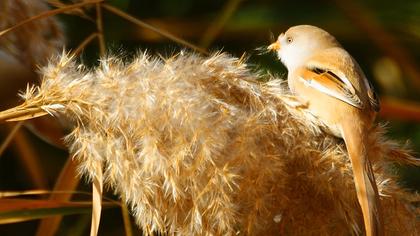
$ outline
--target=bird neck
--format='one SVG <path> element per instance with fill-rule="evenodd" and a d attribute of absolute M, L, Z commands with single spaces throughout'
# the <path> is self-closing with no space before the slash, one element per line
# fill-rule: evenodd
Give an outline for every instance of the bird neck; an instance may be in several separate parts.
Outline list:
<path fill-rule="evenodd" d="M 296 52 L 290 53 L 292 52 L 286 52 L 287 55 L 281 55 L 280 58 L 282 62 L 287 68 L 289 73 L 295 71 L 295 69 L 296 69 L 305 65 L 305 62 L 313 55 L 310 53 L 308 53 L 308 51 L 303 50 L 301 51 Z"/>

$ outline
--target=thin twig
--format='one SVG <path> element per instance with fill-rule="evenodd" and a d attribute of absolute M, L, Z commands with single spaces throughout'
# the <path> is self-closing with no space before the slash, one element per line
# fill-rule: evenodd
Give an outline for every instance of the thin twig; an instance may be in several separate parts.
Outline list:
<path fill-rule="evenodd" d="M 229 0 L 225 5 L 222 11 L 222 12 L 214 23 L 210 25 L 210 26 L 203 35 L 200 44 L 199 44 L 201 48 L 208 48 L 217 36 L 221 31 L 226 23 L 231 17 L 238 7 L 242 0 Z"/>
<path fill-rule="evenodd" d="M 383 117 L 398 119 L 406 121 L 411 121 L 420 122 L 420 104 L 410 101 L 404 100 L 388 97 L 384 97 L 382 98 L 381 99 L 381 108 L 380 115 Z"/>
<path fill-rule="evenodd" d="M 208 56 L 208 52 L 206 50 L 192 44 L 170 33 L 157 28 L 142 21 L 114 7 L 107 4 L 101 4 L 102 7 L 111 12 L 129 21 L 138 26 L 146 28 L 163 36 L 173 41 L 188 47 L 192 49 L 202 53 Z"/>
<path fill-rule="evenodd" d="M 18 156 L 23 167 L 23 173 L 27 173 L 30 180 L 37 188 L 45 189 L 48 185 L 48 182 L 44 169 L 41 164 L 41 159 L 34 149 L 33 144 L 26 136 L 22 129 L 18 129 L 14 137 L 13 144 L 12 146 L 15 153 L 17 153 L 17 158 Z"/>
<path fill-rule="evenodd" d="M 96 236 L 98 233 L 101 215 L 102 205 L 102 200 L 103 182 L 102 171 L 102 167 L 100 164 L 100 166 L 96 168 L 96 175 L 94 179 L 93 178 L 92 189 L 92 214 L 91 227 L 90 236 Z"/>
<path fill-rule="evenodd" d="M 66 163 L 62 169 L 58 178 L 55 183 L 54 190 L 52 191 L 58 191 L 63 190 L 72 191 L 76 189 L 81 179 L 76 177 L 76 172 L 77 166 L 74 160 L 70 156 L 66 162 Z M 56 233 L 63 217 L 59 215 L 60 216 L 51 217 L 41 220 L 40 224 L 39 224 L 36 235 L 41 236 L 49 236 L 56 235 Z M 72 193 L 64 194 L 51 193 L 49 200 L 69 201 L 73 195 Z"/>
<path fill-rule="evenodd" d="M 100 56 L 104 56 L 106 51 L 104 35 L 103 30 L 103 24 L 101 8 L 101 4 L 97 2 L 96 7 L 96 23 L 98 36 Z"/>
<path fill-rule="evenodd" d="M 59 14 L 73 9 L 83 7 L 83 6 L 102 2 L 105 0 L 88 0 L 90 1 L 85 1 L 80 3 L 69 5 L 65 7 L 57 9 L 47 11 L 34 16 L 22 21 L 19 23 L 11 27 L 4 30 L 0 31 L 0 36 L 2 36 L 18 28 L 31 22 L 35 20 L 41 19 Z"/>
<path fill-rule="evenodd" d="M 0 200 L 1 198 L 14 197 L 18 197 L 32 195 L 36 196 L 37 195 L 42 195 L 61 194 L 70 195 L 68 194 L 74 195 L 79 194 L 81 195 L 92 196 L 92 192 L 82 191 L 75 191 L 77 190 L 72 191 L 64 190 L 65 191 L 50 190 L 34 189 L 34 190 L 14 191 L 0 191 Z M 108 202 L 112 203 L 116 205 L 121 206 L 121 202 L 105 196 L 101 197 Z"/>
<path fill-rule="evenodd" d="M 367 37 L 379 48 L 386 54 L 396 59 L 399 64 L 410 77 L 413 85 L 420 89 L 420 73 L 414 60 L 406 49 L 400 45 L 397 39 L 391 34 L 387 32 L 370 12 L 366 9 L 357 1 L 332 0 L 342 12 L 346 14 L 349 19 L 351 19 L 358 28 L 365 32 Z"/>
<path fill-rule="evenodd" d="M 0 112 L 0 123 L 5 122 L 26 120 L 38 117 L 45 115 L 49 114 L 48 113 L 38 107 L 26 107 L 23 105 L 19 105 L 21 106 L 14 107 Z"/>
<path fill-rule="evenodd" d="M 80 54 L 83 49 L 97 37 L 98 37 L 98 33 L 95 32 L 91 34 L 82 41 L 77 48 L 73 51 L 73 55 L 77 55 L 76 56 Z"/>
<path fill-rule="evenodd" d="M 121 200 L 121 208 L 124 225 L 126 236 L 131 236 L 133 235 L 132 228 L 129 211 L 128 210 L 125 199 L 123 197 Z"/>
<path fill-rule="evenodd" d="M 14 191 L 0 191 L 0 200 L 1 198 L 10 197 L 17 197 L 29 195 L 39 195 L 50 194 L 51 191 L 47 190 L 44 190 L 36 189 L 34 190 Z"/>
<path fill-rule="evenodd" d="M 83 11 L 85 10 L 79 9 L 75 9 L 73 10 L 64 12 L 66 13 L 64 14 L 74 15 L 90 21 L 93 22 L 95 22 L 95 20 L 89 16 Z M 67 6 L 67 4 L 66 3 L 62 3 L 61 0 L 47 0 L 48 4 L 56 8 L 62 8 Z"/>
<path fill-rule="evenodd" d="M 23 121 L 19 121 L 21 122 L 17 122 L 10 131 L 6 138 L 3 142 L 0 147 L 0 157 L 1 157 L 3 153 L 9 145 L 16 133 L 20 128 L 23 124 Z"/>

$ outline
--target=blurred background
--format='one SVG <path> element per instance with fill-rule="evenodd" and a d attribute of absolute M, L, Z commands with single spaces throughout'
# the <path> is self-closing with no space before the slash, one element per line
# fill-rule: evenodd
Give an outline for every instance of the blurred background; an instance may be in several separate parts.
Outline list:
<path fill-rule="evenodd" d="M 89 66 L 94 66 L 100 56 L 108 53 L 130 58 L 140 51 L 147 51 L 154 55 L 170 56 L 182 49 L 203 53 L 221 51 L 240 57 L 245 55 L 253 68 L 286 77 L 286 70 L 273 54 L 264 54 L 261 49 L 273 42 L 277 36 L 291 26 L 301 24 L 309 24 L 319 26 L 334 35 L 357 60 L 381 97 L 382 109 L 377 120 L 388 127 L 388 135 L 401 144 L 408 145 L 416 157 L 420 158 L 420 70 L 418 66 L 420 57 L 420 2 L 415 0 L 396 1 L 386 0 L 367 0 L 363 1 L 327 0 L 318 1 L 244 0 L 153 0 L 64 1 L 56 0 L 3 0 L 0 4 L 0 109 L 4 110 L 21 102 L 17 94 L 26 88 L 27 83 L 33 84 L 39 81 L 37 71 L 53 56 L 65 49 L 80 54 L 79 61 Z M 42 118 L 22 123 L 0 124 L 0 196 L 12 196 L 15 201 L 0 201 L 0 235 L 88 235 L 90 226 L 90 187 L 76 177 L 75 166 L 71 161 L 61 139 L 68 131 L 66 125 L 50 118 Z M 127 214 L 126 209 L 112 193 L 106 193 L 108 204 L 103 211 L 99 235 L 141 235 Z M 401 184 L 413 191 L 420 191 L 420 168 L 395 165 L 394 172 L 400 176 Z M 4 31 L 32 17 L 39 15 L 21 26 Z M 71 199 L 78 204 L 61 204 Z M 30 190 L 44 190 L 36 192 L 27 192 Z M 57 215 L 65 218 L 50 218 Z M 1 214 L 5 210 L 12 213 Z"/>

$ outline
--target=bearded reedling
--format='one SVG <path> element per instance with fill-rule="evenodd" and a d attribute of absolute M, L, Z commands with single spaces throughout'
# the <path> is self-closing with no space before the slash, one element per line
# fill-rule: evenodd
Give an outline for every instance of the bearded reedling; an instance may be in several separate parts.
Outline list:
<path fill-rule="evenodd" d="M 358 200 L 362 210 L 366 232 L 367 236 L 378 235 L 383 235 L 382 217 L 377 186 L 370 161 L 367 155 L 367 144 L 368 134 L 372 126 L 376 114 L 379 110 L 379 102 L 372 87 L 356 61 L 342 47 L 334 37 L 327 32 L 317 27 L 308 25 L 298 25 L 290 28 L 279 36 L 276 42 L 271 44 L 267 49 L 276 51 L 279 58 L 288 70 L 288 82 L 290 90 L 301 99 L 308 107 L 310 112 L 326 125 L 329 132 L 336 136 L 344 139 L 351 161 Z"/>

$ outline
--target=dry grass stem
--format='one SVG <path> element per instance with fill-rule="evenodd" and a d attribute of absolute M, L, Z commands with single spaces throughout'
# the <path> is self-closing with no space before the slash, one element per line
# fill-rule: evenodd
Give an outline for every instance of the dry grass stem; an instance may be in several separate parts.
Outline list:
<path fill-rule="evenodd" d="M 385 53 L 394 58 L 407 74 L 411 80 L 412 85 L 416 86 L 417 89 L 420 88 L 420 72 L 417 67 L 415 59 L 408 50 L 402 46 L 395 36 L 395 33 L 391 33 L 387 32 L 375 16 L 369 10 L 364 7 L 364 4 L 352 1 L 348 1 L 332 0 L 338 8 L 342 12 L 363 32 L 364 32 L 366 37 L 370 39 L 373 43 L 375 45 Z"/>
<path fill-rule="evenodd" d="M 40 190 L 36 189 L 38 190 L 34 190 L 16 191 L 1 191 L 0 194 L 0 198 L 11 197 L 25 196 L 30 195 L 39 195 L 50 194 L 51 191 L 45 190 Z"/>
<path fill-rule="evenodd" d="M 44 170 L 44 166 L 41 163 L 40 156 L 36 154 L 36 150 L 32 143 L 28 140 L 26 133 L 22 129 L 18 129 L 14 136 L 13 142 L 11 144 L 11 149 L 19 158 L 18 160 L 22 170 L 22 173 L 25 173 L 26 177 L 26 180 L 30 183 L 36 188 L 42 189 L 46 189 L 48 185 L 48 180 Z"/>
<path fill-rule="evenodd" d="M 19 122 L 15 124 L 10 128 L 10 131 L 4 141 L 1 143 L 0 148 L 0 158 L 13 139 L 13 138 L 16 133 L 21 127 L 23 123 L 24 122 Z"/>
<path fill-rule="evenodd" d="M 220 14 L 210 26 L 205 31 L 199 44 L 201 48 L 205 49 L 209 47 L 213 41 L 217 38 L 218 34 L 220 33 L 227 22 L 230 19 L 237 9 L 242 1 L 243 0 L 229 0 L 225 5 L 222 10 Z"/>
<path fill-rule="evenodd" d="M 392 97 L 382 97 L 381 100 L 381 104 L 383 104 L 380 112 L 381 116 L 400 119 L 402 120 L 409 121 L 420 122 L 420 103 L 418 102 L 412 101 L 405 99 L 400 99 Z"/>
<path fill-rule="evenodd" d="M 79 45 L 72 53 L 73 55 L 78 56 L 86 46 L 90 43 L 97 37 L 99 37 L 99 34 L 97 33 L 93 33 L 91 34 L 82 41 Z"/>
<path fill-rule="evenodd" d="M 0 16 L 0 29 L 3 29 L 0 33 L 0 48 L 4 50 L 9 54 L 12 55 L 25 65 L 35 70 L 38 65 L 46 63 L 47 59 L 61 50 L 64 44 L 64 37 L 60 25 L 55 18 L 51 17 L 67 9 L 63 9 L 49 10 L 48 5 L 43 1 L 9 0 L 3 0 L 0 4 L 1 15 Z M 75 7 L 80 7 L 80 3 L 79 5 Z"/>
<path fill-rule="evenodd" d="M 68 158 L 58 177 L 54 186 L 53 191 L 48 199 L 54 200 L 65 201 L 69 201 L 74 193 L 70 192 L 66 194 L 59 192 L 55 193 L 54 191 L 59 191 L 64 190 L 70 191 L 75 191 L 79 183 L 79 179 L 76 174 L 76 163 L 70 158 Z M 61 216 L 57 216 L 55 217 L 47 218 L 42 220 L 39 225 L 37 231 L 36 236 L 49 236 L 55 235 L 59 227 L 61 221 L 63 217 Z"/>
<path fill-rule="evenodd" d="M 104 56 L 106 51 L 106 47 L 105 42 L 103 30 L 103 23 L 102 16 L 101 5 L 102 4 L 98 3 L 95 5 L 96 9 L 96 24 L 98 36 L 99 46 L 99 51 L 101 56 Z"/>
<path fill-rule="evenodd" d="M 70 151 L 80 164 L 78 170 L 91 181 L 96 181 L 103 174 L 104 184 L 112 189 L 126 201 L 139 227 L 148 235 L 155 233 L 185 235 L 347 235 L 363 233 L 363 222 L 355 191 L 351 167 L 343 142 L 323 132 L 318 123 L 288 91 L 278 78 L 251 71 L 244 60 L 221 53 L 205 57 L 185 52 L 169 58 L 155 58 L 141 52 L 130 62 L 113 57 L 103 58 L 97 68 L 88 70 L 65 54 L 42 69 L 43 80 L 38 87 L 29 88 L 21 97 L 26 101 L 18 109 L 66 116 L 74 125 L 73 131 L 65 138 Z M 416 197 L 397 185 L 397 180 L 392 171 L 394 163 L 420 164 L 405 149 L 385 137 L 383 127 L 379 126 L 371 131 L 369 153 L 379 188 L 387 235 L 419 235 L 419 224 L 412 202 Z M 11 119 L 11 111 L 0 112 L 0 117 Z M 268 82 L 259 82 L 260 77 L 268 77 Z"/>
<path fill-rule="evenodd" d="M 208 53 L 206 50 L 196 46 L 170 33 L 155 27 L 140 20 L 108 4 L 101 4 L 102 7 L 107 10 L 136 25 L 147 29 L 159 34 L 175 42 L 185 46 L 203 54 L 208 55 Z"/>
<path fill-rule="evenodd" d="M 47 11 L 31 17 L 20 22 L 16 24 L 9 28 L 3 29 L 5 30 L 0 31 L 0 36 L 2 36 L 18 28 L 37 20 L 49 17 L 72 10 L 80 8 L 87 5 L 95 4 L 101 2 L 105 1 L 103 0 L 91 0 L 89 1 L 85 1 L 83 2 L 70 5 L 56 9 Z"/>
<path fill-rule="evenodd" d="M 97 165 L 96 175 L 93 180 L 92 189 L 92 209 L 91 228 L 90 235 L 92 236 L 96 236 L 98 233 L 101 216 L 102 208 L 102 202 L 103 186 L 102 167 L 100 164 L 98 167 Z"/>
<path fill-rule="evenodd" d="M 121 199 L 121 206 L 122 216 L 124 224 L 125 235 L 128 236 L 133 236 L 132 227 L 131 219 L 130 218 L 130 214 L 126 204 L 127 201 L 125 199 Z"/>

